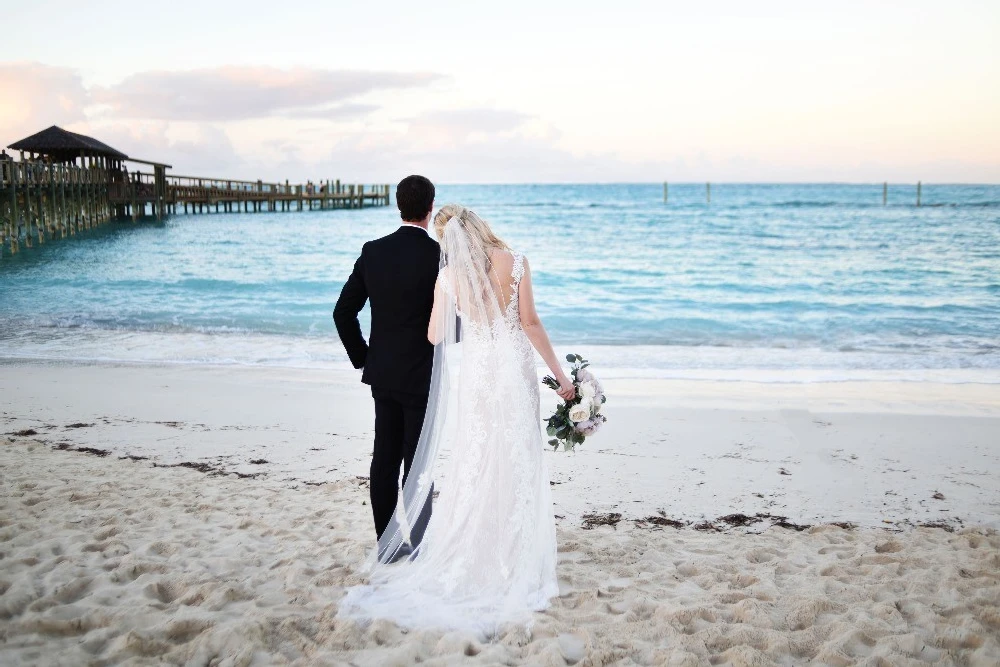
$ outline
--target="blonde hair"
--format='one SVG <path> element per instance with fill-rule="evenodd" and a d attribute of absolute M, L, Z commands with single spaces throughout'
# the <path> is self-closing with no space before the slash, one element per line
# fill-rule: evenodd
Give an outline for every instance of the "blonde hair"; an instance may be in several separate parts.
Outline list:
<path fill-rule="evenodd" d="M 492 231 L 488 223 L 468 208 L 457 204 L 447 204 L 440 209 L 433 219 L 434 230 L 439 240 L 443 239 L 445 227 L 451 218 L 456 218 L 469 235 L 480 247 L 484 253 L 494 248 L 507 251 L 511 251 L 510 247 Z"/>

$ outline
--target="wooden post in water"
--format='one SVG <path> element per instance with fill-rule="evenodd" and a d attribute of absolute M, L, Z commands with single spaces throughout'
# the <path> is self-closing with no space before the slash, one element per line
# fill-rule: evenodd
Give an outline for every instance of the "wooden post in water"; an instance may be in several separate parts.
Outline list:
<path fill-rule="evenodd" d="M 7 184 L 6 161 L 0 156 L 0 257 L 2 257 L 3 251 L 3 247 L 6 243 L 9 235 L 8 230 L 9 221 L 7 210 Z"/>
<path fill-rule="evenodd" d="M 88 223 L 86 205 L 86 183 L 85 179 L 86 173 L 86 167 L 82 152 L 80 157 L 73 160 L 73 164 L 76 169 L 76 203 L 75 207 L 78 212 L 78 229 L 84 230 L 88 229 Z M 76 163 L 79 159 L 79 165 Z"/>
<path fill-rule="evenodd" d="M 668 203 L 668 183 L 665 181 L 663 184 L 663 194 L 664 204 Z"/>
<path fill-rule="evenodd" d="M 55 238 L 58 231 L 58 238 L 62 238 L 66 235 L 62 233 L 61 224 L 61 216 L 59 216 L 56 201 L 55 168 L 50 156 L 47 161 L 49 184 L 49 190 L 48 194 L 52 237 Z"/>
<path fill-rule="evenodd" d="M 46 236 L 47 226 L 49 222 L 46 215 L 46 210 L 44 195 L 45 191 L 44 182 L 45 172 L 43 164 L 41 163 L 42 155 L 36 157 L 37 161 L 33 165 L 36 177 L 36 186 L 38 198 L 38 221 L 36 229 L 38 237 L 39 245 L 44 244 Z"/>
<path fill-rule="evenodd" d="M 709 204 L 711 203 L 711 188 L 710 183 L 706 182 L 706 203 Z"/>
<path fill-rule="evenodd" d="M 887 182 L 883 182 L 883 206 L 887 206 Z"/>
<path fill-rule="evenodd" d="M 29 248 L 33 247 L 32 238 L 32 227 L 33 221 L 30 192 L 31 191 L 32 177 L 30 163 L 25 165 L 25 195 L 24 199 L 25 207 L 25 245 Z M 23 152 L 22 154 L 22 162 L 23 160 Z"/>
<path fill-rule="evenodd" d="M 20 165 L 15 165 L 12 161 L 11 165 L 12 169 L 12 180 L 10 194 L 11 206 L 13 218 L 12 219 L 12 233 L 10 241 L 12 254 L 16 254 L 19 250 L 20 236 L 20 220 L 18 206 L 17 191 L 17 187 L 19 179 L 19 170 Z"/>
<path fill-rule="evenodd" d="M 136 194 L 136 185 L 135 181 L 137 177 L 137 173 L 134 173 L 129 180 L 129 190 L 131 206 L 131 216 L 133 224 L 137 221 L 138 213 Z"/>
<path fill-rule="evenodd" d="M 163 215 L 163 211 L 165 184 L 165 167 L 158 165 L 154 165 L 154 205 L 157 221 L 162 221 Z"/>
<path fill-rule="evenodd" d="M 8 173 L 8 169 L 12 170 L 13 164 L 6 159 L 6 154 L 0 156 L 0 214 L 2 214 L 0 221 L 0 257 L 3 252 L 3 247 L 10 237 L 10 227 L 13 217 L 13 213 L 12 206 L 8 212 L 8 198 L 7 193 L 8 187 L 12 187 L 13 181 L 12 174 Z"/>
<path fill-rule="evenodd" d="M 93 179 L 94 175 L 93 168 L 93 160 L 84 158 L 85 190 L 85 194 L 87 211 L 88 229 L 92 229 L 97 226 L 96 209 L 93 199 Z"/>
<path fill-rule="evenodd" d="M 61 173 L 60 192 L 61 205 L 66 226 L 69 234 L 74 235 L 76 231 L 75 229 L 70 207 L 67 206 L 66 193 L 66 182 L 69 177 L 70 170 L 64 163 L 60 168 Z"/>
<path fill-rule="evenodd" d="M 0 257 L 2 257 L 3 251 L 3 247 L 6 243 L 8 238 L 7 187 L 6 162 L 0 156 Z"/>
<path fill-rule="evenodd" d="M 921 206 L 921 193 L 922 185 L 920 181 L 918 181 L 917 187 L 917 191 L 916 206 L 919 207 Z"/>

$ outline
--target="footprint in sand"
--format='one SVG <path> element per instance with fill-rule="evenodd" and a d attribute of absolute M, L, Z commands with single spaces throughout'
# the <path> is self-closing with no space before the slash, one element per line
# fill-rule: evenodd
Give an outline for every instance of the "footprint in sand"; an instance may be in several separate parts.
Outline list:
<path fill-rule="evenodd" d="M 93 579 L 89 577 L 85 577 L 73 581 L 61 587 L 54 592 L 52 596 L 58 602 L 64 604 L 69 604 L 77 602 L 88 594 Z"/>
<path fill-rule="evenodd" d="M 167 565 L 144 562 L 136 562 L 127 558 L 125 560 L 130 562 L 124 562 L 110 574 L 110 579 L 115 583 L 126 583 L 132 581 L 147 573 L 163 574 L 167 572 Z"/>
<path fill-rule="evenodd" d="M 765 563 L 774 561 L 776 557 L 774 551 L 767 549 L 754 549 L 747 552 L 746 557 L 747 560 L 752 563 Z"/>
<path fill-rule="evenodd" d="M 120 531 L 117 527 L 111 526 L 100 531 L 94 534 L 94 538 L 98 540 L 105 540 L 110 537 L 117 535 Z"/>
<path fill-rule="evenodd" d="M 155 599 L 165 604 L 169 604 L 181 597 L 187 592 L 187 588 L 179 583 L 168 580 L 159 580 L 148 585 L 143 589 L 143 593 L 148 597 Z"/>

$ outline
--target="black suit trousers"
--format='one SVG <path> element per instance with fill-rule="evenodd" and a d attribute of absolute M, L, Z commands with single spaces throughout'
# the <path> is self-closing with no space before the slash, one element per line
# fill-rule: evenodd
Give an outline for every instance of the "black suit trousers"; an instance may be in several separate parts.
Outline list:
<path fill-rule="evenodd" d="M 417 446 L 424 419 L 428 396 L 378 388 L 373 386 L 371 390 L 375 408 L 375 432 L 374 449 L 370 472 L 370 496 L 376 531 L 380 537 L 385 530 L 395 512 L 399 490 L 399 475 L 401 464 L 403 468 L 403 484 L 405 484 Z M 411 530 L 411 538 L 414 548 L 419 544 L 431 513 L 432 494 L 430 494 Z"/>

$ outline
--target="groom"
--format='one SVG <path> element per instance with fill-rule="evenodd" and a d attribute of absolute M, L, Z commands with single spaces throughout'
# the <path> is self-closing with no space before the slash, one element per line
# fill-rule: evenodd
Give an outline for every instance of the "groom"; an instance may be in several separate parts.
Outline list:
<path fill-rule="evenodd" d="M 427 333 L 439 264 L 440 248 L 428 233 L 435 195 L 434 185 L 424 176 L 412 175 L 401 180 L 396 189 L 396 200 L 403 223 L 393 234 L 365 243 L 335 307 L 333 316 L 339 336 L 354 367 L 363 369 L 362 382 L 370 385 L 375 407 L 375 427 L 374 450 L 370 473 L 370 498 L 377 536 L 381 536 L 391 520 L 397 501 L 401 464 L 404 472 L 404 484 L 416 449 L 428 400 L 434 348 L 428 341 Z M 432 501 L 430 497 L 410 532 L 413 548 L 419 544 L 430 515 Z M 371 302 L 371 338 L 366 344 L 357 316 L 367 300 Z"/>

